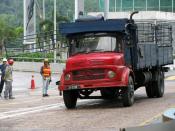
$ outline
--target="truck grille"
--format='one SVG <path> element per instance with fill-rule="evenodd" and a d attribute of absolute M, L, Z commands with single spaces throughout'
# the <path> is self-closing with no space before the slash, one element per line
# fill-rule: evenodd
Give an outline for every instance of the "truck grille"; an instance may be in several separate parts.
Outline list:
<path fill-rule="evenodd" d="M 83 70 L 73 71 L 72 74 L 73 81 L 90 80 L 101 79 L 103 79 L 105 78 L 105 70 L 103 69 L 85 69 Z"/>

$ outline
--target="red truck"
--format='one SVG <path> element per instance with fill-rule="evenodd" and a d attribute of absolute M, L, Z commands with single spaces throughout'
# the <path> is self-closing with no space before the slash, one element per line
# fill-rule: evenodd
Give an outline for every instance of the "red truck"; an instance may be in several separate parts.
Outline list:
<path fill-rule="evenodd" d="M 140 87 L 145 86 L 147 95 L 149 98 L 158 97 L 162 97 L 164 93 L 164 72 L 168 70 L 165 65 L 173 63 L 172 46 L 172 26 L 166 23 L 160 23 L 156 24 L 152 23 L 135 23 L 132 17 L 136 12 L 130 15 L 130 19 L 111 19 L 105 20 L 103 18 L 91 18 L 79 19 L 71 23 L 63 23 L 58 26 L 61 34 L 67 38 L 69 50 L 68 53 L 69 57 L 66 62 L 66 66 L 59 82 L 57 82 L 59 91 L 63 92 L 63 97 L 65 105 L 68 109 L 76 108 L 77 99 L 91 99 L 96 98 L 111 99 L 117 97 L 121 98 L 124 106 L 131 106 L 134 102 L 134 91 Z M 95 91 L 100 91 L 101 95 L 97 96 L 91 95 Z"/>

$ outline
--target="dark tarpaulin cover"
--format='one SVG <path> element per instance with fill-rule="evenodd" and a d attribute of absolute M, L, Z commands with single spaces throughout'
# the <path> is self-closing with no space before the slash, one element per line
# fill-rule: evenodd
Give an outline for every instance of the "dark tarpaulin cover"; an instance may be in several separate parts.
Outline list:
<path fill-rule="evenodd" d="M 69 35 L 78 33 L 93 32 L 124 32 L 125 30 L 125 26 L 128 22 L 128 19 L 111 19 L 113 20 L 108 20 L 92 21 L 77 22 L 67 23 L 61 23 L 59 26 L 59 30 L 61 34 L 65 36 L 69 36 Z"/>

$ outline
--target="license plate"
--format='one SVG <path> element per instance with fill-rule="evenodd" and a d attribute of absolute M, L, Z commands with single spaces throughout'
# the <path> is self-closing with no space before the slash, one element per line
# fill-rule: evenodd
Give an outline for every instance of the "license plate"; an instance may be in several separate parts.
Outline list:
<path fill-rule="evenodd" d="M 74 89 L 78 89 L 78 85 L 72 85 L 67 88 L 71 90 Z"/>

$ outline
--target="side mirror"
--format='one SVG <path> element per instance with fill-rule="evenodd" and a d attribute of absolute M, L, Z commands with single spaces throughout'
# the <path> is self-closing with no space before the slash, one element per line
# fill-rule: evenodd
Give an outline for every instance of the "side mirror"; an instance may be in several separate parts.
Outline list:
<path fill-rule="evenodd" d="M 60 85 L 60 81 L 58 81 L 57 80 L 56 85 Z"/>

